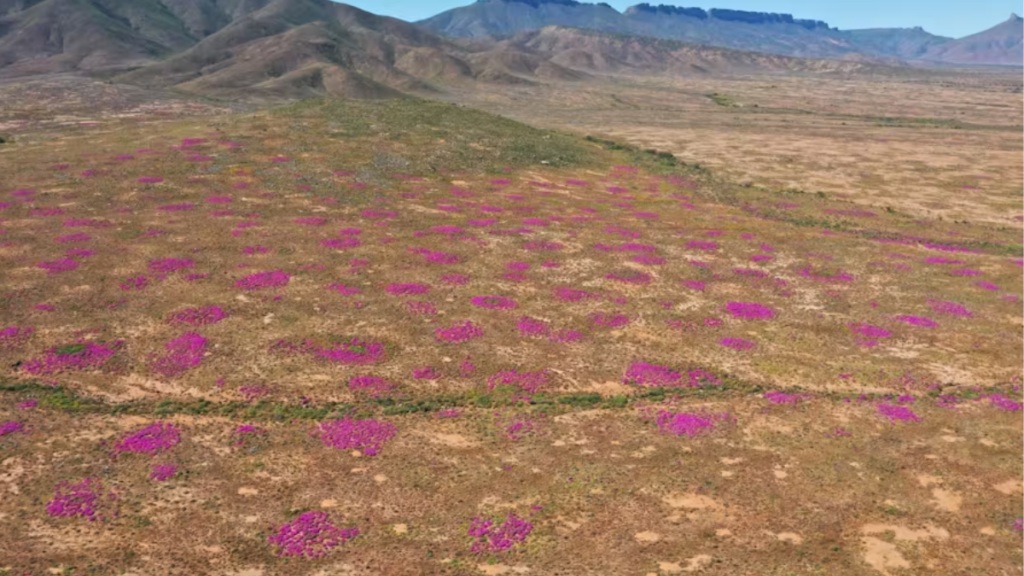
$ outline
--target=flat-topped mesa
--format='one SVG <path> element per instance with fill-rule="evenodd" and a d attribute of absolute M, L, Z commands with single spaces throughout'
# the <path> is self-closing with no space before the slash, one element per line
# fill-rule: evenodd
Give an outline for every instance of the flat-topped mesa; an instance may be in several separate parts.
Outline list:
<path fill-rule="evenodd" d="M 803 19 L 796 19 L 791 14 L 758 12 L 714 8 L 707 10 L 700 8 L 692 8 L 667 5 L 653 5 L 646 3 L 641 3 L 625 10 L 624 15 L 629 16 L 635 16 L 647 13 L 653 14 L 690 17 L 702 20 L 713 19 L 723 21 L 738 22 L 752 24 L 794 24 L 810 30 L 819 29 L 831 29 L 827 23 L 819 20 Z"/>
<path fill-rule="evenodd" d="M 510 3 L 520 3 L 528 5 L 534 8 L 538 8 L 543 5 L 560 5 L 573 7 L 581 5 L 581 2 L 574 0 L 477 0 L 477 3 L 503 2 Z"/>
<path fill-rule="evenodd" d="M 653 5 L 646 3 L 642 3 L 625 9 L 624 14 L 628 16 L 644 13 L 685 16 L 704 20 L 709 17 L 708 12 L 702 8 L 696 7 L 691 8 L 666 5 Z"/>

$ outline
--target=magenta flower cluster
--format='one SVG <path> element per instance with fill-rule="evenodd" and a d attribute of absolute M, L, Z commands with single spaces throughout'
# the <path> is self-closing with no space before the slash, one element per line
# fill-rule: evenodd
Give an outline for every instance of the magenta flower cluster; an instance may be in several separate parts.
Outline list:
<path fill-rule="evenodd" d="M 970 317 L 974 315 L 964 306 L 955 302 L 943 301 L 937 301 L 933 300 L 928 302 L 929 304 L 935 312 L 958 317 Z"/>
<path fill-rule="evenodd" d="M 764 398 L 774 404 L 786 404 L 793 405 L 812 398 L 812 396 L 808 394 L 791 394 L 778 391 L 772 391 L 764 394 Z"/>
<path fill-rule="evenodd" d="M 60 259 L 53 261 L 46 261 L 38 263 L 36 267 L 46 270 L 50 274 L 65 272 L 77 269 L 80 265 L 78 261 L 71 259 Z"/>
<path fill-rule="evenodd" d="M 488 387 L 492 390 L 500 386 L 512 386 L 521 391 L 530 394 L 535 394 L 542 388 L 546 387 L 549 383 L 547 371 L 545 370 L 532 372 L 521 372 L 517 370 L 510 370 L 496 373 L 488 379 Z"/>
<path fill-rule="evenodd" d="M 478 338 L 483 337 L 485 333 L 483 329 L 469 321 L 465 321 L 445 328 L 439 328 L 435 330 L 435 336 L 439 341 L 449 343 L 461 343 Z"/>
<path fill-rule="evenodd" d="M 903 421 L 919 421 L 922 419 L 910 409 L 904 406 L 884 404 L 879 404 L 877 407 L 878 413 L 892 422 Z"/>
<path fill-rule="evenodd" d="M 1000 394 L 995 394 L 987 396 L 987 397 L 991 405 L 1001 410 L 1005 411 L 1016 412 L 1022 410 L 1022 403 L 1018 402 Z"/>
<path fill-rule="evenodd" d="M 140 275 L 135 277 L 131 277 L 119 284 L 121 290 L 126 291 L 141 290 L 146 288 L 149 284 L 148 278 L 144 276 Z"/>
<path fill-rule="evenodd" d="M 556 299 L 566 302 L 578 302 L 593 297 L 593 295 L 587 291 L 570 288 L 558 288 L 553 291 Z"/>
<path fill-rule="evenodd" d="M 510 512 L 502 524 L 496 525 L 493 520 L 477 517 L 472 520 L 468 529 L 468 535 L 476 539 L 469 549 L 474 553 L 497 553 L 509 551 L 518 544 L 523 543 L 533 530 L 532 524 Z"/>
<path fill-rule="evenodd" d="M 5 421 L 0 423 L 0 437 L 24 431 L 24 424 L 20 422 L 14 421 Z"/>
<path fill-rule="evenodd" d="M 181 270 L 193 268 L 195 264 L 192 260 L 188 259 L 172 258 L 161 259 L 153 260 L 148 263 L 149 268 L 152 272 L 168 274 Z"/>
<path fill-rule="evenodd" d="M 745 351 L 753 349 L 755 347 L 755 343 L 741 338 L 730 337 L 721 339 L 719 343 L 724 347 L 739 351 Z"/>
<path fill-rule="evenodd" d="M 22 368 L 25 372 L 35 375 L 50 375 L 62 372 L 99 369 L 113 356 L 123 343 L 122 341 L 116 341 L 109 346 L 99 343 L 92 342 L 75 344 L 51 349 L 47 351 L 45 356 L 27 361 Z"/>
<path fill-rule="evenodd" d="M 115 445 L 114 451 L 118 453 L 130 453 L 154 455 L 169 450 L 181 442 L 181 436 L 179 428 L 171 423 L 157 422 L 131 433 Z"/>
<path fill-rule="evenodd" d="M 352 237 L 344 237 L 342 238 L 327 239 L 320 242 L 321 246 L 328 248 L 339 250 L 354 248 L 361 246 L 361 242 L 358 238 Z"/>
<path fill-rule="evenodd" d="M 926 328 L 933 328 L 938 326 L 938 323 L 929 318 L 911 315 L 902 315 L 894 318 L 909 325 Z"/>
<path fill-rule="evenodd" d="M 166 354 L 157 360 L 154 364 L 154 369 L 165 376 L 174 376 L 182 373 L 201 364 L 206 347 L 207 339 L 196 332 L 188 332 L 174 339 L 165 344 Z"/>
<path fill-rule="evenodd" d="M 736 318 L 749 319 L 771 319 L 775 317 L 775 313 L 771 308 L 757 303 L 735 302 L 730 302 L 725 306 L 726 311 Z"/>
<path fill-rule="evenodd" d="M 34 333 L 34 329 L 30 327 L 11 326 L 0 329 L 0 345 L 10 345 L 22 342 L 32 335 Z"/>
<path fill-rule="evenodd" d="M 849 325 L 850 330 L 858 336 L 857 343 L 862 346 L 869 347 L 873 347 L 878 344 L 878 340 L 891 337 L 891 332 L 883 328 L 864 323 L 855 323 Z"/>
<path fill-rule="evenodd" d="M 320 558 L 327 555 L 329 551 L 343 543 L 356 537 L 359 533 L 358 528 L 339 528 L 332 524 L 327 513 L 322 511 L 310 511 L 302 514 L 292 521 L 284 524 L 277 528 L 268 538 L 268 543 L 275 546 L 279 556 L 292 557 Z"/>
<path fill-rule="evenodd" d="M 382 377 L 365 375 L 353 377 L 348 381 L 349 389 L 353 391 L 368 391 L 376 395 L 389 392 L 397 388 L 397 385 Z"/>
<path fill-rule="evenodd" d="M 366 419 L 360 420 L 347 418 L 320 423 L 318 435 L 325 446 L 343 450 L 359 450 L 368 456 L 376 456 L 384 445 L 397 433 L 397 429 L 393 424 L 372 419 Z"/>
<path fill-rule="evenodd" d="M 668 411 L 660 411 L 656 420 L 658 428 L 661 432 L 681 436 L 694 437 L 713 430 L 715 426 L 715 419 L 710 416 L 688 413 L 675 413 Z"/>
<path fill-rule="evenodd" d="M 149 477 L 157 482 L 161 482 L 169 480 L 177 474 L 178 468 L 175 464 L 157 464 L 152 467 Z"/>
<path fill-rule="evenodd" d="M 76 484 L 64 482 L 57 486 L 53 499 L 47 505 L 47 513 L 53 517 L 84 517 L 91 521 L 106 520 L 113 516 L 108 512 L 117 499 L 116 495 L 112 492 L 104 494 L 104 489 L 100 480 L 95 478 L 86 478 Z"/>
<path fill-rule="evenodd" d="M 361 365 L 378 363 L 384 359 L 385 351 L 384 344 L 377 342 L 365 342 L 354 337 L 349 343 L 339 345 L 333 348 L 321 348 L 315 351 L 315 356 L 330 361 L 350 365 Z"/>
<path fill-rule="evenodd" d="M 244 290 L 255 290 L 265 288 L 273 288 L 286 286 L 290 282 L 291 275 L 279 270 L 253 274 L 241 279 L 236 282 L 235 286 Z"/>
<path fill-rule="evenodd" d="M 704 370 L 696 369 L 684 372 L 676 371 L 664 366 L 643 362 L 634 362 L 627 369 L 623 379 L 623 383 L 649 387 L 668 387 L 672 388 L 685 387 L 696 387 L 712 385 L 721 385 L 721 380 L 714 374 Z"/>
<path fill-rule="evenodd" d="M 592 324 L 596 326 L 608 328 L 618 328 L 626 326 L 630 323 L 630 319 L 628 316 L 621 314 L 617 314 L 598 312 L 597 313 L 591 314 L 589 318 Z"/>

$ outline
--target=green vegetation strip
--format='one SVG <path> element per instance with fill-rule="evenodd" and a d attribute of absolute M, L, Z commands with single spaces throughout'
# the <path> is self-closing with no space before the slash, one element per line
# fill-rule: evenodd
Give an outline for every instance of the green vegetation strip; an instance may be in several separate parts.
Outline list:
<path fill-rule="evenodd" d="M 480 408 L 489 409 L 513 407 L 551 414 L 565 413 L 578 409 L 624 409 L 639 403 L 658 403 L 670 399 L 738 399 L 759 397 L 766 391 L 762 386 L 743 383 L 730 377 L 723 385 L 686 388 L 638 388 L 634 394 L 605 397 L 594 393 L 558 394 L 535 394 L 525 400 L 510 387 L 499 387 L 488 393 L 473 391 L 461 394 L 440 394 L 421 399 L 405 397 L 384 397 L 353 403 L 330 402 L 322 404 L 291 403 L 264 399 L 249 403 L 238 401 L 212 401 L 205 399 L 183 401 L 169 400 L 144 400 L 120 403 L 109 403 L 98 399 L 82 397 L 67 388 L 31 383 L 0 384 L 0 394 L 12 396 L 18 401 L 31 398 L 37 400 L 40 408 L 79 415 L 124 415 L 166 417 L 177 415 L 195 415 L 243 419 L 251 421 L 319 421 L 352 415 L 363 417 L 379 414 L 394 416 L 436 412 L 456 408 Z M 1007 388 L 1004 392 L 1011 393 L 1008 386 L 989 388 L 958 390 L 956 395 L 958 399 L 969 400 Z M 819 398 L 834 401 L 842 401 L 851 397 L 850 393 L 825 392 L 813 394 Z M 867 401 L 885 398 L 885 394 L 867 394 L 858 396 Z M 937 399 L 943 392 L 931 389 L 927 396 Z M 798 390 L 781 390 L 787 393 L 802 392 Z"/>

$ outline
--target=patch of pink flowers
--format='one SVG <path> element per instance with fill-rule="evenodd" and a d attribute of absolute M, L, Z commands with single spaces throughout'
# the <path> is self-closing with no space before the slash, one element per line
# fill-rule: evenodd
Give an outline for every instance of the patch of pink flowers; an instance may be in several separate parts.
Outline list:
<path fill-rule="evenodd" d="M 163 482 L 169 480 L 177 474 L 178 468 L 175 464 L 157 464 L 152 467 L 149 477 L 158 482 Z"/>
<path fill-rule="evenodd" d="M 194 261 L 189 259 L 169 258 L 152 260 L 148 264 L 150 270 L 158 273 L 171 273 L 180 270 L 194 268 Z"/>
<path fill-rule="evenodd" d="M 241 279 L 236 282 L 235 286 L 244 290 L 255 290 L 265 288 L 273 288 L 286 286 L 290 282 L 291 275 L 279 270 L 253 274 Z"/>
<path fill-rule="evenodd" d="M 70 259 L 60 259 L 53 261 L 46 261 L 38 263 L 36 267 L 46 270 L 49 274 L 53 274 L 70 271 L 77 269 L 81 265 L 76 260 Z"/>
<path fill-rule="evenodd" d="M 541 389 L 549 385 L 547 370 L 532 372 L 521 372 L 517 370 L 510 370 L 497 373 L 491 376 L 488 380 L 488 387 L 492 390 L 500 386 L 512 386 L 521 391 L 530 394 L 535 394 Z"/>
<path fill-rule="evenodd" d="M 112 492 L 105 494 L 102 483 L 98 478 L 86 478 L 76 484 L 64 482 L 57 486 L 53 499 L 48 503 L 46 508 L 49 515 L 53 517 L 83 517 L 91 521 L 108 520 L 117 514 L 111 510 L 118 497 Z"/>
<path fill-rule="evenodd" d="M 523 543 L 533 530 L 533 525 L 520 517 L 510 513 L 501 525 L 496 525 L 493 520 L 476 517 L 471 521 L 468 531 L 468 535 L 476 539 L 470 548 L 471 552 L 479 554 L 488 553 L 497 553 L 509 551 L 518 544 Z"/>
<path fill-rule="evenodd" d="M 897 320 L 913 326 L 928 328 L 933 328 L 938 326 L 938 323 L 931 319 L 930 318 L 910 315 L 902 315 L 895 318 Z"/>
<path fill-rule="evenodd" d="M 809 399 L 813 397 L 808 394 L 791 394 L 778 391 L 772 391 L 764 394 L 764 398 L 774 404 L 783 404 L 794 405 Z"/>
<path fill-rule="evenodd" d="M 469 321 L 458 323 L 446 328 L 439 328 L 435 330 L 435 337 L 440 341 L 450 343 L 459 343 L 483 337 L 485 333 L 483 329 Z"/>
<path fill-rule="evenodd" d="M 412 374 L 414 379 L 429 380 L 436 380 L 442 377 L 441 373 L 432 367 L 422 367 L 424 368 L 413 369 Z"/>
<path fill-rule="evenodd" d="M 375 395 L 378 395 L 390 392 L 397 388 L 397 385 L 382 377 L 365 375 L 351 378 L 348 383 L 349 389 L 353 391 L 368 391 Z"/>
<path fill-rule="evenodd" d="M 687 248 L 694 249 L 704 251 L 711 251 L 718 250 L 719 246 L 716 242 L 710 241 L 702 241 L 694 240 L 687 243 Z"/>
<path fill-rule="evenodd" d="M 49 349 L 44 357 L 28 360 L 22 367 L 25 372 L 35 375 L 50 375 L 68 371 L 78 371 L 99 369 L 113 356 L 123 343 L 122 341 L 116 341 L 109 346 L 99 343 L 87 342 Z"/>
<path fill-rule="evenodd" d="M 568 288 L 555 288 L 554 293 L 555 297 L 559 300 L 567 302 L 578 302 L 593 297 L 593 295 L 583 290 Z"/>
<path fill-rule="evenodd" d="M 617 314 L 598 312 L 590 315 L 589 318 L 593 325 L 606 328 L 618 328 L 626 326 L 630 323 L 630 318 L 623 314 Z"/>
<path fill-rule="evenodd" d="M 656 421 L 658 429 L 662 432 L 678 436 L 686 436 L 692 438 L 711 431 L 716 427 L 716 419 L 729 418 L 725 415 L 719 417 L 690 413 L 676 413 L 668 411 L 660 411 L 657 416 Z"/>
<path fill-rule="evenodd" d="M 133 291 L 145 289 L 149 284 L 149 279 L 142 275 L 130 278 L 119 284 L 120 289 L 123 291 Z"/>
<path fill-rule="evenodd" d="M 934 311 L 938 313 L 959 317 L 972 317 L 973 315 L 966 307 L 958 303 L 946 301 L 939 301 L 933 300 L 928 302 Z"/>
<path fill-rule="evenodd" d="M 360 246 L 361 242 L 358 238 L 350 237 L 344 237 L 342 238 L 328 239 L 320 242 L 320 245 L 329 248 L 338 250 L 354 248 Z"/>
<path fill-rule="evenodd" d="M 627 369 L 623 379 L 623 383 L 649 387 L 698 387 L 710 385 L 722 385 L 721 380 L 715 375 L 705 370 L 697 369 L 684 372 L 676 371 L 664 366 L 643 362 L 634 362 Z"/>
<path fill-rule="evenodd" d="M 775 311 L 768 307 L 757 303 L 735 302 L 730 302 L 725 306 L 726 311 L 737 318 L 748 319 L 772 319 L 776 315 Z"/>
<path fill-rule="evenodd" d="M 8 346 L 20 343 L 29 338 L 34 332 L 34 328 L 28 327 L 11 326 L 0 329 L 0 345 L 4 345 Z"/>
<path fill-rule="evenodd" d="M 317 434 L 325 446 L 343 450 L 359 450 L 367 456 L 376 456 L 382 447 L 397 433 L 397 429 L 393 424 L 372 419 L 359 420 L 347 418 L 320 423 Z"/>
<path fill-rule="evenodd" d="M 5 421 L 0 423 L 0 437 L 2 437 L 11 434 L 22 432 L 24 429 L 24 423 L 19 422 L 15 421 Z"/>
<path fill-rule="evenodd" d="M 207 339 L 196 332 L 188 332 L 174 339 L 165 344 L 166 354 L 155 362 L 154 369 L 165 376 L 175 376 L 200 365 L 206 350 Z"/>
<path fill-rule="evenodd" d="M 744 339 L 731 337 L 722 339 L 718 342 L 724 347 L 739 351 L 745 351 L 753 349 L 756 345 L 752 342 Z"/>
<path fill-rule="evenodd" d="M 858 344 L 867 347 L 875 347 L 880 339 L 888 338 L 892 335 L 890 331 L 879 327 L 863 323 L 855 323 L 848 326 L 852 333 L 859 335 Z"/>
<path fill-rule="evenodd" d="M 922 419 L 910 409 L 904 406 L 884 404 L 879 404 L 877 407 L 878 413 L 892 422 L 903 421 L 919 421 Z"/>
<path fill-rule="evenodd" d="M 277 527 L 273 533 L 268 538 L 268 543 L 276 547 L 278 556 L 289 557 L 321 558 L 327 555 L 330 550 L 359 535 L 359 528 L 338 528 L 330 522 L 329 515 L 323 511 L 317 510 L 303 513 L 294 520 Z"/>
<path fill-rule="evenodd" d="M 157 422 L 129 434 L 116 444 L 114 450 L 118 453 L 132 453 L 154 455 L 169 450 L 181 442 L 180 428 L 172 424 L 161 422 Z"/>
<path fill-rule="evenodd" d="M 550 328 L 547 322 L 524 316 L 519 319 L 517 325 L 517 329 L 521 335 L 533 337 L 540 336 L 545 336 L 549 334 Z"/>
<path fill-rule="evenodd" d="M 1003 395 L 999 394 L 986 396 L 992 406 L 1004 411 L 1016 412 L 1022 410 L 1022 404 Z"/>

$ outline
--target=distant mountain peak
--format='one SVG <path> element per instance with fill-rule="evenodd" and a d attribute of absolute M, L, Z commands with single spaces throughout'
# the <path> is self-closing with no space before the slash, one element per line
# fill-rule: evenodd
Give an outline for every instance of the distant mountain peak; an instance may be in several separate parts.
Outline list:
<path fill-rule="evenodd" d="M 1011 13 L 1009 19 L 1008 17 L 1008 21 L 1013 22 L 1021 21 L 1022 20 L 1021 16 L 1020 16 L 1015 13 Z"/>

